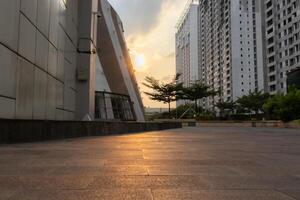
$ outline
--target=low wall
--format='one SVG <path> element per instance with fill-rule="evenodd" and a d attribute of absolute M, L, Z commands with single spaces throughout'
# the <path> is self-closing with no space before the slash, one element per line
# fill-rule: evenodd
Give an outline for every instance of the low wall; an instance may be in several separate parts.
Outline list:
<path fill-rule="evenodd" d="M 197 122 L 196 125 L 198 127 L 249 127 L 266 128 L 300 128 L 300 124 L 294 123 L 284 123 L 280 121 L 266 121 L 264 122 Z"/>
<path fill-rule="evenodd" d="M 11 120 L 0 120 L 0 144 L 43 141 L 58 139 L 74 138 L 78 137 L 95 136 L 114 135 L 139 132 L 162 130 L 180 128 L 182 127 L 181 123 L 172 123 L 168 122 L 154 123 L 123 122 L 110 122 L 94 121 L 90 122 L 70 121 L 55 121 Z"/>
<path fill-rule="evenodd" d="M 184 127 L 247 127 L 268 128 L 300 128 L 300 123 L 295 122 L 285 123 L 281 121 L 270 121 L 272 120 L 266 121 L 197 121 L 193 119 L 158 119 L 154 121 L 157 122 L 171 122 L 182 123 L 183 128 Z"/>

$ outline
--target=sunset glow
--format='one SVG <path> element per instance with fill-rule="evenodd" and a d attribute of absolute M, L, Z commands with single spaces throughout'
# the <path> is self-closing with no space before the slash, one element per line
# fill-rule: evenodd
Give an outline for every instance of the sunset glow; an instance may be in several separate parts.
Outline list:
<path fill-rule="evenodd" d="M 167 105 L 162 104 L 159 102 L 151 101 L 143 92 L 149 90 L 143 86 L 141 82 L 144 82 L 146 76 L 152 76 L 160 80 L 164 81 L 168 80 L 175 75 L 176 71 L 175 64 L 175 27 L 182 10 L 186 3 L 186 0 L 109 0 L 116 10 L 122 19 L 128 48 L 129 48 L 132 61 L 134 66 L 137 79 L 143 98 L 144 105 L 148 107 L 167 107 Z"/>
<path fill-rule="evenodd" d="M 145 56 L 142 54 L 138 54 L 134 55 L 134 66 L 137 71 L 142 71 L 146 69 Z"/>

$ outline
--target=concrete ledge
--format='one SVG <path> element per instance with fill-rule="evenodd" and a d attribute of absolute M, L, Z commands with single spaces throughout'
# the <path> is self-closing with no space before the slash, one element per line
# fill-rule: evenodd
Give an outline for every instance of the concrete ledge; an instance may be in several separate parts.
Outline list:
<path fill-rule="evenodd" d="M 157 122 L 165 122 L 182 123 L 183 128 L 184 127 L 245 127 L 270 128 L 291 128 L 300 129 L 300 123 L 295 122 L 285 123 L 281 121 L 272 120 L 266 121 L 197 121 L 194 119 L 158 119 L 154 121 Z"/>
<path fill-rule="evenodd" d="M 286 123 L 279 121 L 271 121 L 259 122 L 261 121 L 255 122 L 256 121 L 252 122 L 251 121 L 249 122 L 197 122 L 196 125 L 198 127 L 248 127 L 267 128 L 300 128 L 300 124 L 294 123 Z"/>
<path fill-rule="evenodd" d="M 95 136 L 113 135 L 129 133 L 151 131 L 171 129 L 180 128 L 182 127 L 181 123 L 162 122 L 160 123 L 149 123 L 127 122 L 109 122 L 95 121 L 91 122 L 69 121 L 50 121 L 16 120 L 0 120 L 0 144 L 43 141 L 58 139 L 74 138 L 78 137 Z"/>

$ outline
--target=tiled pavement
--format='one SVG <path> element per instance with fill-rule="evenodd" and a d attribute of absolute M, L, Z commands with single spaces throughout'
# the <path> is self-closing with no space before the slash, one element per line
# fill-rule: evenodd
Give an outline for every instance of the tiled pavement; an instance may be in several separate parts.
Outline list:
<path fill-rule="evenodd" d="M 174 200 L 178 199 L 189 200 L 240 200 L 244 199 L 255 200 L 291 200 L 300 199 L 300 131 L 295 129 L 205 128 L 185 128 L 176 130 L 119 136 L 85 138 L 43 143 L 10 145 L 0 146 L 0 200 L 98 200 L 103 199 L 112 200 L 117 199 L 136 200 Z"/>

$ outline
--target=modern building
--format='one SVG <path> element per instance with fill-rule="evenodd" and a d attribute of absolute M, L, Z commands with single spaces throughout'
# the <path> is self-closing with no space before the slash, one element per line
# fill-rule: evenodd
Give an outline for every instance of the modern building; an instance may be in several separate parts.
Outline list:
<path fill-rule="evenodd" d="M 96 118 L 105 119 L 110 119 L 133 120 L 144 121 L 145 117 L 144 108 L 135 76 L 133 67 L 124 36 L 124 31 L 122 21 L 116 12 L 107 0 L 99 0 L 99 12 L 101 17 L 98 21 L 98 35 L 97 39 L 99 63 L 97 63 L 97 69 L 102 72 L 96 75 L 98 81 L 96 85 L 97 95 L 96 109 L 99 114 Z"/>
<path fill-rule="evenodd" d="M 290 88 L 295 88 L 300 89 L 300 67 L 299 69 L 291 71 L 288 73 L 287 74 L 287 90 L 289 91 Z"/>
<path fill-rule="evenodd" d="M 76 113 L 76 98 L 78 91 L 76 84 L 77 51 L 78 35 L 78 1 L 74 1 L 50 0 L 43 1 L 12 0 L 8 1 L 0 1 L 0 98 L 0 118 L 7 118 L 29 119 L 70 120 L 75 119 Z"/>
<path fill-rule="evenodd" d="M 300 2 L 297 0 L 263 0 L 264 12 L 264 20 L 265 44 L 265 54 L 266 68 L 265 72 L 267 85 L 265 90 L 271 94 L 282 93 L 286 93 L 288 88 L 288 75 L 289 73 L 294 81 L 296 79 L 295 75 L 300 74 L 295 71 L 298 71 L 300 67 Z"/>
<path fill-rule="evenodd" d="M 107 19 L 106 14 L 101 12 L 101 5 L 108 3 L 104 0 L 74 0 L 70 1 L 62 0 L 37 0 L 33 1 L 23 0 L 10 0 L 0 2 L 0 118 L 11 119 L 65 120 L 95 119 L 95 114 L 99 114 L 95 108 L 98 91 L 115 92 L 109 83 L 109 79 L 114 79 L 115 83 L 126 84 L 119 77 L 115 77 L 111 74 L 102 73 L 105 69 L 111 67 L 100 61 L 102 51 L 99 45 L 103 29 L 98 28 L 102 16 Z M 125 95 L 133 116 L 131 120 L 144 121 L 143 108 L 132 70 L 129 65 L 118 65 L 122 68 L 122 78 L 127 81 L 126 89 L 117 91 L 118 95 Z M 120 42 L 112 38 L 110 42 L 120 44 L 124 44 L 124 40 Z M 109 119 L 123 120 L 123 118 L 110 115 Z M 121 55 L 118 50 L 118 63 Z"/>
<path fill-rule="evenodd" d="M 216 91 L 220 91 L 220 96 L 208 99 L 204 102 L 207 107 L 211 107 L 214 103 L 222 101 L 235 101 L 240 97 L 255 91 L 264 91 L 264 73 L 262 39 L 263 37 L 261 29 L 261 6 L 260 1 L 250 0 L 237 1 L 235 0 L 201 0 L 199 6 L 199 28 L 200 26 L 199 37 L 200 41 L 199 44 L 200 50 L 199 54 L 200 62 L 200 69 L 201 73 L 200 78 L 204 83 L 210 86 Z"/>
<path fill-rule="evenodd" d="M 233 101 L 242 96 L 254 91 L 264 91 L 264 67 L 262 42 L 263 36 L 262 29 L 262 15 L 261 1 L 249 0 L 235 1 L 237 0 L 200 0 L 193 4 L 198 10 L 197 19 L 193 19 L 197 25 L 192 25 L 198 28 L 197 34 L 190 43 L 197 45 L 197 50 L 192 51 L 199 53 L 192 58 L 198 62 L 196 69 L 193 73 L 196 79 L 208 85 L 216 91 L 220 91 L 220 95 L 213 98 L 208 98 L 202 102 L 204 107 L 211 108 L 217 102 Z M 180 60 L 180 55 L 187 55 L 178 53 L 178 58 L 176 58 L 177 66 L 185 66 L 183 67 L 177 67 L 177 72 L 181 73 L 180 69 L 185 68 L 187 65 Z M 180 49 L 180 45 L 176 41 L 176 50 Z M 188 21 L 188 15 L 184 15 L 186 19 L 179 21 Z M 175 38 L 180 38 L 178 32 Z M 191 34 L 187 32 L 187 37 Z M 193 80 L 190 77 L 189 81 Z"/>
<path fill-rule="evenodd" d="M 199 80 L 199 65 L 198 48 L 199 50 L 198 41 L 198 34 L 199 30 L 198 25 L 198 8 L 199 4 L 198 0 L 189 0 L 183 13 L 179 20 L 177 25 L 176 40 L 176 70 L 177 74 L 182 74 L 179 78 L 179 82 L 183 82 L 184 86 L 188 86 L 195 81 Z M 179 101 L 177 105 L 183 104 L 185 102 Z"/>

